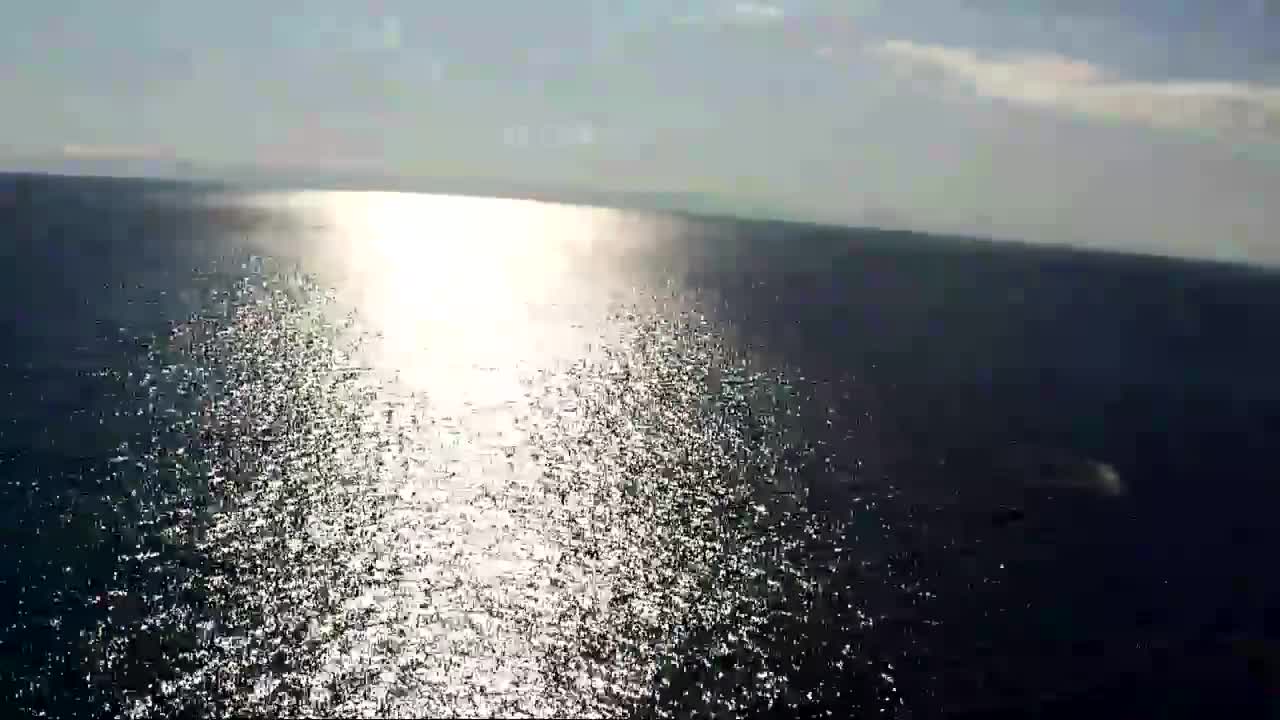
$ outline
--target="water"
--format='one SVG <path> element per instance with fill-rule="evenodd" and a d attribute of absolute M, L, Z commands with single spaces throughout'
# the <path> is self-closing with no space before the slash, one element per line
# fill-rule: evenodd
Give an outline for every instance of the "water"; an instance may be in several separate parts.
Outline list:
<path fill-rule="evenodd" d="M 246 193 L 152 181 L 0 177 L 0 526 L 0 700 L 16 716 L 87 717 L 266 716 L 742 716 L 764 712 L 819 717 L 1052 716 L 1265 716 L 1276 711 L 1280 584 L 1269 568 L 1278 544 L 1274 452 L 1280 430 L 1280 345 L 1275 338 L 1280 276 L 1260 270 L 873 232 L 707 220 L 503 200 L 373 193 Z"/>

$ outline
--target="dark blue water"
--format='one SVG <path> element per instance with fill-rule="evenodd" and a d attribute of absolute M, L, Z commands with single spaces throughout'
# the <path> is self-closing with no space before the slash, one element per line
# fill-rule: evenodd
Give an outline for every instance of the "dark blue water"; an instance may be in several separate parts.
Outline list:
<path fill-rule="evenodd" d="M 495 201 L 352 194 L 264 195 L 145 181 L 0 176 L 0 701 L 18 716 L 530 714 L 673 715 L 696 713 L 916 717 L 1132 717 L 1275 716 L 1280 698 L 1280 576 L 1270 570 L 1280 543 L 1276 449 L 1280 444 L 1280 273 L 1248 268 L 874 231 L 672 217 Z"/>

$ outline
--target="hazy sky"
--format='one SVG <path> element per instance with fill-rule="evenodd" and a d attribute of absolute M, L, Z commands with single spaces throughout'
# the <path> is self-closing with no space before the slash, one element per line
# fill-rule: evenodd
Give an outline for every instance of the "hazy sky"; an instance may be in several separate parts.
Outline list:
<path fill-rule="evenodd" d="M 204 164 L 376 171 L 412 177 L 477 176 L 623 190 L 706 191 L 833 220 L 894 219 L 921 228 L 1280 263 L 1280 2 L 1273 0 L 951 0 L 779 0 L 770 3 L 687 0 L 246 1 L 196 2 L 43 0 L 0 4 L 1 164 L 37 157 L 178 156 Z"/>

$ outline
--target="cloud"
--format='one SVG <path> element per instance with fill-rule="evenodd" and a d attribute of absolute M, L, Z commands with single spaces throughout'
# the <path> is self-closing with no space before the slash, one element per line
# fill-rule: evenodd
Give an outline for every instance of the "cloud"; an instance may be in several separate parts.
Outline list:
<path fill-rule="evenodd" d="M 672 20 L 673 24 L 683 26 L 766 26 L 781 22 L 787 18 L 783 9 L 777 6 L 755 2 L 739 2 L 730 6 L 726 6 L 722 11 L 710 15 L 690 14 L 676 17 Z"/>
<path fill-rule="evenodd" d="M 381 18 L 379 23 L 357 28 L 353 33 L 352 39 L 354 50 L 372 52 L 383 51 L 394 51 L 401 48 L 403 36 L 403 30 L 401 22 L 397 16 L 386 16 Z"/>
<path fill-rule="evenodd" d="M 699 26 L 707 23 L 707 19 L 705 16 L 694 14 L 676 16 L 671 22 L 678 26 Z"/>
<path fill-rule="evenodd" d="M 786 16 L 784 12 L 780 7 L 754 2 L 739 2 L 733 6 L 733 16 L 742 22 L 755 23 L 770 23 L 780 21 Z"/>
<path fill-rule="evenodd" d="M 175 157 L 175 153 L 171 150 L 159 147 L 141 146 L 69 144 L 63 146 L 61 150 L 64 157 L 78 159 L 170 159 Z"/>
<path fill-rule="evenodd" d="M 922 70 L 945 87 L 958 82 L 982 96 L 1025 105 L 1058 109 L 1094 117 L 1111 119 L 1168 129 L 1194 129 L 1280 139 L 1280 88 L 1239 82 L 1144 82 L 1115 77 L 1097 65 L 1085 61 L 1049 54 L 985 57 L 970 49 L 891 40 L 871 47 L 873 53 L 892 62 L 918 79 Z"/>

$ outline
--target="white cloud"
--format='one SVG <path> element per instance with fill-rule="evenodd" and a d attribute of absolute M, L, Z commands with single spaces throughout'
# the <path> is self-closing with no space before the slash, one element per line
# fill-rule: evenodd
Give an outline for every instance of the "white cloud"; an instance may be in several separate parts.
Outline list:
<path fill-rule="evenodd" d="M 904 41 L 888 41 L 873 47 L 872 52 L 893 62 L 914 76 L 920 69 L 941 74 L 941 79 L 961 83 L 979 95 L 1031 106 L 1054 108 L 1091 116 L 1118 120 L 1162 128 L 1196 129 L 1280 138 L 1280 88 L 1236 82 L 1142 82 L 1115 77 L 1092 63 L 1049 54 L 985 57 L 970 49 L 920 44 Z"/>
<path fill-rule="evenodd" d="M 383 19 L 382 37 L 384 46 L 388 49 L 400 49 L 402 41 L 402 26 L 398 17 L 388 16 Z"/>
<path fill-rule="evenodd" d="M 353 49 L 367 52 L 394 51 L 401 48 L 403 36 L 403 29 L 399 18 L 395 16 L 386 16 L 378 19 L 378 22 L 356 27 L 351 33 L 351 41 Z"/>
<path fill-rule="evenodd" d="M 766 26 L 786 20 L 786 14 L 783 9 L 777 6 L 756 2 L 739 2 L 710 15 L 692 14 L 678 16 L 672 20 L 673 24 L 681 26 Z"/>
<path fill-rule="evenodd" d="M 158 147 L 139 146 L 70 144 L 62 147 L 62 155 L 67 158 L 88 159 L 162 159 L 174 157 L 174 153 L 170 150 Z"/>
<path fill-rule="evenodd" d="M 734 5 L 733 12 L 734 16 L 740 20 L 747 22 L 768 23 L 782 20 L 785 16 L 783 10 L 776 6 L 753 2 L 740 2 Z"/>

